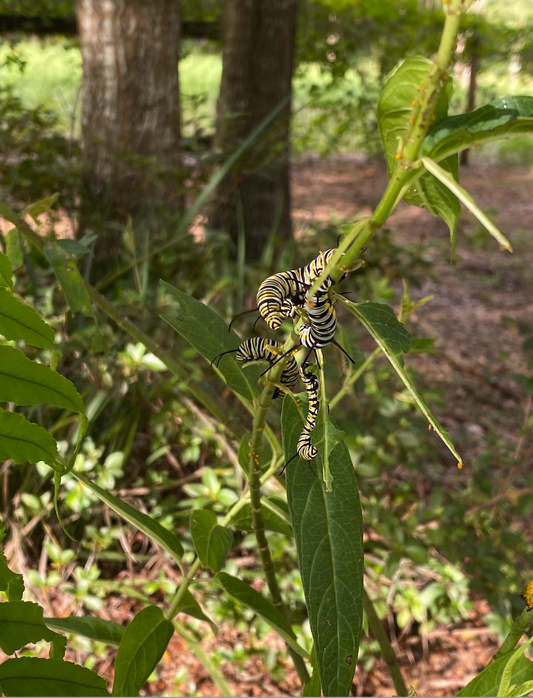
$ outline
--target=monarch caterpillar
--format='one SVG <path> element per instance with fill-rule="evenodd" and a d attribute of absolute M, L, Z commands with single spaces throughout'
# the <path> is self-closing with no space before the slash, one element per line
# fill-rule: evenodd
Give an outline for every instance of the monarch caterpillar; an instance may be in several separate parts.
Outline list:
<path fill-rule="evenodd" d="M 306 390 L 309 404 L 307 417 L 301 434 L 297 443 L 297 455 L 301 458 L 309 461 L 314 459 L 318 455 L 318 450 L 315 446 L 311 444 L 311 435 L 316 423 L 320 406 L 318 394 L 319 388 L 319 383 L 318 379 L 314 374 L 307 370 L 309 364 L 303 364 L 300 368 L 299 373 Z"/>
<path fill-rule="evenodd" d="M 303 306 L 307 287 L 302 281 L 301 270 L 297 269 L 274 274 L 261 283 L 257 293 L 258 310 L 271 329 L 276 330 L 280 328 L 284 317 L 293 317 L 296 306 Z"/>
<path fill-rule="evenodd" d="M 280 473 L 282 474 L 293 459 L 299 457 L 304 460 L 309 461 L 313 460 L 318 454 L 318 449 L 311 442 L 311 435 L 315 427 L 320 408 L 319 397 L 319 383 L 318 379 L 308 368 L 309 364 L 305 363 L 299 368 L 299 373 L 308 397 L 308 410 L 307 417 L 296 447 L 297 453 L 288 460 Z"/>
<path fill-rule="evenodd" d="M 265 360 L 270 364 L 269 368 L 273 365 L 276 354 L 280 353 L 283 347 L 281 342 L 260 337 L 252 337 L 242 342 L 237 349 L 224 352 L 213 359 L 212 364 L 218 360 L 224 355 L 230 353 L 235 353 L 236 360 L 245 365 L 254 361 L 261 360 Z M 290 357 L 281 375 L 280 382 L 283 387 L 289 391 L 293 389 L 298 377 L 298 366 L 294 357 Z M 284 396 L 284 391 L 277 387 L 272 397 L 275 399 Z"/>

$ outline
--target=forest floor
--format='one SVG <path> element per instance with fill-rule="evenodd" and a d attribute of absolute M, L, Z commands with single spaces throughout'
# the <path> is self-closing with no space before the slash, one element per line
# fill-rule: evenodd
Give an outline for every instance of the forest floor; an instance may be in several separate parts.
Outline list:
<path fill-rule="evenodd" d="M 504 253 L 492 238 L 487 239 L 472 216 L 465 211 L 460 221 L 456 265 L 450 265 L 449 233 L 442 221 L 419 209 L 401 204 L 388 223 L 396 244 L 421 241 L 432 261 L 432 273 L 420 279 L 421 289 L 411 289 L 413 301 L 431 294 L 435 298 L 410 318 L 410 330 L 414 336 L 435 338 L 438 354 L 417 355 L 409 359 L 425 384 L 442 390 L 446 407 L 435 413 L 461 447 L 465 470 L 487 444 L 488 434 L 496 432 L 498 437 L 520 450 L 520 469 L 533 466 L 533 439 L 519 438 L 529 403 L 511 376 L 526 370 L 517 327 L 507 318 L 533 320 L 533 196 L 533 169 L 476 163 L 461 171 L 462 183 L 511 241 L 515 254 Z M 471 617 L 457 625 L 439 626 L 428 635 L 407 634 L 395 645 L 407 685 L 412 685 L 419 696 L 447 696 L 455 694 L 487 664 L 497 648 L 497 637 L 484 625 L 482 617 L 491 610 L 486 602 L 476 599 Z M 293 165 L 293 212 L 296 228 L 302 236 L 311 224 L 345 221 L 372 212 L 388 182 L 385 166 L 377 161 L 342 160 L 300 160 Z M 230 659 L 219 667 L 234 696 L 300 695 L 297 673 L 288 664 L 283 678 L 278 683 L 263 663 L 264 649 L 284 650 L 283 643 L 272 633 L 253 646 L 259 651 L 235 660 L 236 645 L 250 646 L 251 636 L 228 626 L 221 626 L 218 638 L 208 632 L 201 648 L 206 655 L 227 653 Z M 142 695 L 167 695 L 216 696 L 222 694 L 203 665 L 179 635 L 175 634 L 157 671 L 158 679 L 145 685 Z M 391 696 L 396 694 L 384 662 L 378 661 L 369 672 L 358 666 L 355 677 L 354 696 Z M 101 615 L 122 623 L 128 623 L 139 608 L 134 600 L 114 598 Z M 98 660 L 94 669 L 111 681 L 113 652 Z M 155 576 L 165 563 L 163 559 L 145 573 Z M 82 656 L 68 650 L 67 659 L 82 661 Z M 61 607 L 52 611 L 61 617 Z M 371 244 L 379 245 L 379 234 Z"/>
<path fill-rule="evenodd" d="M 526 371 L 521 340 L 515 326 L 507 318 L 533 320 L 533 196 L 533 170 L 528 167 L 508 167 L 478 163 L 462 169 L 461 182 L 514 245 L 514 255 L 500 250 L 497 242 L 482 233 L 475 217 L 464 211 L 459 227 L 456 265 L 450 265 L 449 233 L 442 221 L 419 209 L 402 204 L 388 222 L 396 244 L 422 241 L 433 261 L 433 272 L 412 295 L 414 300 L 433 294 L 435 298 L 412 317 L 410 329 L 415 336 L 435 338 L 438 355 L 417 355 L 413 364 L 424 383 L 442 389 L 447 407 L 435 412 L 460 445 L 466 469 L 483 448 L 490 431 L 521 449 L 521 467 L 531 469 L 533 462 L 533 439 L 520 440 L 520 433 L 529 404 L 511 375 Z M 490 609 L 484 600 L 476 600 L 470 618 L 456 626 L 440 626 L 424 638 L 416 634 L 404 636 L 396 648 L 407 685 L 414 687 L 418 695 L 446 696 L 453 695 L 485 667 L 498 647 L 498 639 L 481 620 Z M 385 167 L 377 161 L 336 160 L 306 160 L 293 164 L 293 212 L 296 228 L 302 235 L 310 224 L 353 219 L 353 215 L 371 213 L 388 183 Z M 299 695 L 299 684 L 295 671 L 289 668 L 283 681 L 277 683 L 263 665 L 261 655 L 251 656 L 240 669 L 228 661 L 221 669 L 235 696 Z M 172 695 L 177 668 L 187 662 L 188 681 L 195 680 L 197 695 L 221 695 L 205 670 L 192 654 L 186 654 L 183 640 L 175 637 L 151 694 Z M 396 694 L 384 662 L 377 662 L 369 673 L 358 666 L 354 686 L 354 696 L 391 696 Z M 220 634 L 203 646 L 207 654 L 218 646 L 234 647 L 239 641 L 246 645 L 250 640 L 235 630 L 222 629 Z M 282 649 L 280 641 L 270 634 L 271 647 Z M 187 690 L 185 682 L 177 691 Z"/>

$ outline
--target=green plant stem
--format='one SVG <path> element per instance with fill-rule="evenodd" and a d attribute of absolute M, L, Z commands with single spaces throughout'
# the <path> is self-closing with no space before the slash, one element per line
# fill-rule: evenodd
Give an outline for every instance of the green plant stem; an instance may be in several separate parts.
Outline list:
<path fill-rule="evenodd" d="M 250 509 L 251 509 L 252 525 L 258 545 L 262 568 L 265 576 L 273 604 L 280 609 L 285 617 L 289 620 L 287 611 L 282 599 L 267 538 L 262 514 L 261 493 L 261 477 L 260 450 L 267 412 L 271 404 L 275 387 L 273 383 L 268 382 L 259 398 L 255 401 L 255 413 L 249 446 L 250 450 L 249 455 Z M 288 652 L 292 659 L 302 684 L 303 685 L 309 681 L 309 676 L 303 658 L 286 645 Z M 280 374 L 283 367 L 283 361 L 276 368 Z"/>
<path fill-rule="evenodd" d="M 513 650 L 522 636 L 527 630 L 531 623 L 533 623 L 533 610 L 526 608 L 515 621 L 508 635 L 499 649 L 497 653 L 493 656 L 491 661 L 495 661 Z"/>
<path fill-rule="evenodd" d="M 348 375 L 344 381 L 343 384 L 337 393 L 329 403 L 330 409 L 333 409 L 344 397 L 350 390 L 352 386 L 371 365 L 374 361 L 382 352 L 381 348 L 378 347 L 372 352 L 358 369 Z"/>
<path fill-rule="evenodd" d="M 188 633 L 182 625 L 176 621 L 173 621 L 174 628 L 192 650 L 207 670 L 213 680 L 217 685 L 224 696 L 231 697 L 233 694 L 221 673 L 219 669 L 204 651 L 201 646 L 190 633 Z"/>
<path fill-rule="evenodd" d="M 347 233 L 337 251 L 323 271 L 314 282 L 308 292 L 308 296 L 312 296 L 328 276 L 337 281 L 355 261 L 369 241 L 384 224 L 400 201 L 402 192 L 407 183 L 413 176 L 413 167 L 416 163 L 422 143 L 431 124 L 434 110 L 440 93 L 447 77 L 447 72 L 455 42 L 461 16 L 471 4 L 470 0 L 462 4 L 460 0 L 452 0 L 444 5 L 445 21 L 437 56 L 434 62 L 429 69 L 427 78 L 421 86 L 423 93 L 422 105 L 417 107 L 411 126 L 405 138 L 406 145 L 401 153 L 388 185 L 372 216 L 354 224 L 351 231 Z"/>
<path fill-rule="evenodd" d="M 368 620 L 370 628 L 375 638 L 379 644 L 383 658 L 386 662 L 398 696 L 408 696 L 409 692 L 404 681 L 396 655 L 391 645 L 388 637 L 375 610 L 373 603 L 365 589 L 363 591 L 363 604 Z"/>
<path fill-rule="evenodd" d="M 178 611 L 179 603 L 190 585 L 201 566 L 200 559 L 197 557 L 191 566 L 188 573 L 183 579 L 174 596 L 165 616 L 168 620 L 172 620 Z"/>

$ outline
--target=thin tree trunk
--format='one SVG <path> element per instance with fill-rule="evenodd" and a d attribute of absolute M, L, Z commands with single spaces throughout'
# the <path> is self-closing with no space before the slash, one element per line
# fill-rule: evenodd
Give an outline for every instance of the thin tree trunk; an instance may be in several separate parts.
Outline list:
<path fill-rule="evenodd" d="M 259 141 L 243 158 L 237 171 L 228 176 L 221 187 L 210 215 L 210 227 L 228 231 L 233 239 L 237 240 L 240 228 L 246 234 L 247 259 L 258 260 L 271 234 L 279 240 L 288 239 L 292 234 L 290 211 L 289 154 L 290 104 L 294 54 L 297 8 L 297 0 L 224 0 L 223 31 L 223 69 L 218 108 L 216 144 L 224 156 L 233 151 L 270 112 L 285 100 L 285 107 Z"/>
<path fill-rule="evenodd" d="M 83 70 L 82 147 L 84 162 L 84 181 L 90 213 L 124 222 L 128 215 L 134 215 L 147 207 L 163 203 L 178 207 L 180 199 L 178 182 L 180 127 L 178 70 L 180 22 L 180 1 L 174 0 L 79 0 L 77 15 Z M 97 249 L 103 259 L 114 255 L 119 244 L 120 235 L 111 228 L 101 233 Z"/>
<path fill-rule="evenodd" d="M 471 113 L 475 108 L 475 101 L 477 86 L 477 76 L 479 69 L 479 51 L 480 41 L 478 35 L 474 34 L 471 38 L 469 43 L 470 55 L 470 77 L 466 111 Z M 460 165 L 467 166 L 469 162 L 469 149 L 466 149 L 461 152 L 460 159 Z"/>

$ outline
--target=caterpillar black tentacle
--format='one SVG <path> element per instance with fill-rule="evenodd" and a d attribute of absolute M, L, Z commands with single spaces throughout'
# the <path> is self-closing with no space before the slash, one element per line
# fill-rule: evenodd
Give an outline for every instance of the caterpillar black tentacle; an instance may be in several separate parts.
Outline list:
<path fill-rule="evenodd" d="M 273 365 L 275 356 L 282 350 L 283 344 L 277 341 L 258 337 L 253 337 L 242 342 L 236 352 L 236 360 L 244 364 L 259 360 L 266 360 L 269 364 L 269 369 Z M 298 376 L 298 366 L 294 357 L 290 358 L 281 374 L 280 382 L 282 387 L 288 391 L 292 391 L 296 383 Z M 276 387 L 273 397 L 275 399 L 283 396 L 285 390 Z"/>

